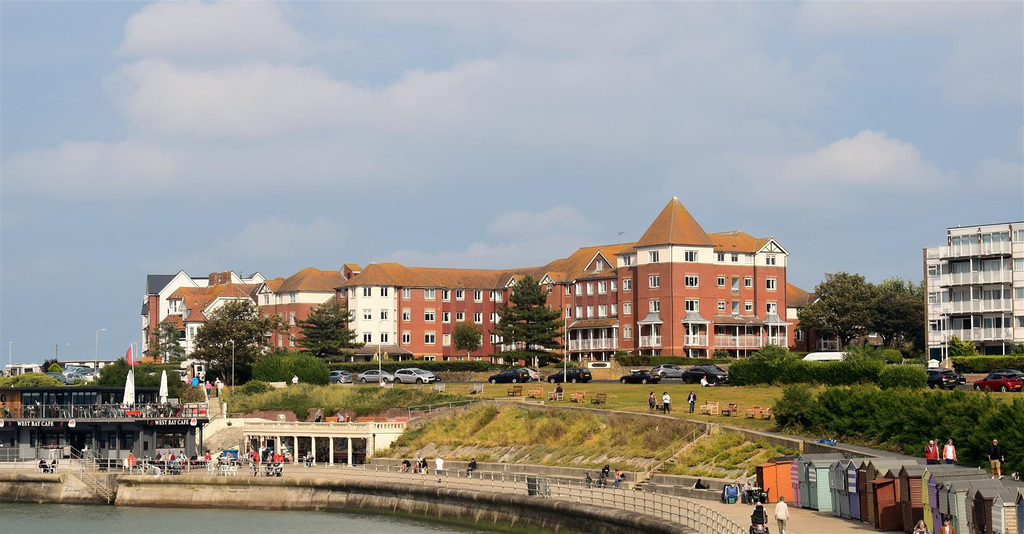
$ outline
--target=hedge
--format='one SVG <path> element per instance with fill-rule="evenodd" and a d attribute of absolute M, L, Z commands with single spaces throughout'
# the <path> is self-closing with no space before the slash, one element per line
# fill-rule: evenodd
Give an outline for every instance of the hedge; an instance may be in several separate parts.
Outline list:
<path fill-rule="evenodd" d="M 267 382 L 285 382 L 290 383 L 293 376 L 297 376 L 300 382 L 305 383 L 322 385 L 328 383 L 329 377 L 328 367 L 321 359 L 311 355 L 302 353 L 276 354 L 268 356 L 254 364 L 252 370 L 252 379 Z"/>
<path fill-rule="evenodd" d="M 1013 369 L 1024 370 L 1024 355 L 999 355 L 997 356 L 957 356 L 952 358 L 953 366 L 958 372 L 979 373 L 986 373 L 994 369 Z"/>
<path fill-rule="evenodd" d="M 927 383 L 927 373 L 923 367 L 914 365 L 888 365 L 880 371 L 878 384 L 883 389 L 888 389 L 898 387 L 903 387 L 920 389 L 925 387 Z"/>
<path fill-rule="evenodd" d="M 958 449 L 958 464 L 987 466 L 986 456 L 989 444 L 993 438 L 999 439 L 1008 460 L 1006 464 L 1017 470 L 1024 462 L 1024 424 L 1024 399 L 1019 396 L 1003 401 L 992 395 L 960 390 L 942 391 L 899 389 L 882 390 L 871 386 L 836 387 L 826 389 L 815 398 L 813 391 L 806 385 L 795 385 L 786 388 L 773 407 L 779 427 L 795 429 L 801 434 L 825 436 L 838 439 L 885 446 L 902 453 L 921 457 L 927 440 L 934 439 L 942 443 L 952 438 Z"/>
<path fill-rule="evenodd" d="M 870 360 L 834 362 L 810 362 L 794 358 L 776 359 L 749 358 L 733 362 L 728 368 L 730 383 L 737 386 L 757 385 L 811 383 L 834 386 L 867 383 L 877 384 L 886 365 L 879 360 Z M 901 383 L 903 371 L 894 371 L 893 380 Z M 910 380 L 904 383 L 909 386 L 914 382 Z M 925 383 L 921 380 L 920 387 L 924 387 Z"/>
<path fill-rule="evenodd" d="M 405 361 L 385 361 L 380 364 L 381 368 L 390 373 L 399 369 L 412 367 L 424 369 L 435 373 L 442 372 L 484 372 L 508 367 L 502 365 L 494 364 L 484 361 L 440 361 L 418 360 L 407 360 Z M 353 373 L 360 373 L 367 370 L 378 368 L 378 362 L 355 362 L 333 363 L 327 366 L 332 370 L 347 370 Z"/>

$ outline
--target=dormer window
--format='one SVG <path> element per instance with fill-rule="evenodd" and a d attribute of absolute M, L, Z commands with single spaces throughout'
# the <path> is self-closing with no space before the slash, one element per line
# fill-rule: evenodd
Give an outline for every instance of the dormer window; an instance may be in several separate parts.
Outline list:
<path fill-rule="evenodd" d="M 595 263 L 595 269 L 596 271 L 600 271 L 604 269 L 604 263 L 602 260 L 598 259 Z"/>
<path fill-rule="evenodd" d="M 188 318 L 190 314 L 191 309 L 186 308 L 184 311 L 183 316 L 183 318 Z"/>

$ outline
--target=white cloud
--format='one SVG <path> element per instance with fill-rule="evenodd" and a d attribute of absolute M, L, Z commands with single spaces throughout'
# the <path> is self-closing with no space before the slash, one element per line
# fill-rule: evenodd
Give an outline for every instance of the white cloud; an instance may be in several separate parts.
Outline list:
<path fill-rule="evenodd" d="M 499 215 L 488 225 L 487 232 L 493 235 L 516 236 L 534 236 L 554 232 L 578 231 L 587 227 L 591 223 L 575 207 L 567 205 L 561 205 L 539 212 L 533 212 L 522 210 L 503 213 Z"/>
<path fill-rule="evenodd" d="M 818 2 L 810 1 L 800 3 L 797 15 L 798 26 L 805 31 L 826 33 L 839 32 L 860 32 L 873 30 L 894 31 L 923 30 L 927 31 L 944 30 L 970 22 L 999 20 L 1020 15 L 1019 2 L 914 2 L 906 1 L 884 2 Z"/>
<path fill-rule="evenodd" d="M 287 22 L 281 8 L 283 4 L 275 2 L 247 2 L 233 1 L 209 3 L 190 1 L 186 2 L 162 2 L 149 5 L 128 19 L 125 25 L 125 37 L 117 53 L 137 57 L 190 58 L 202 60 L 250 58 L 283 59 L 303 57 L 311 52 L 311 44 Z"/>
<path fill-rule="evenodd" d="M 116 143 L 92 142 L 66 142 L 53 149 L 39 149 L 16 155 L 3 162 L 4 182 L 25 185 L 29 184 L 45 189 L 70 195 L 99 194 L 114 190 L 150 190 L 168 188 L 178 176 L 185 155 L 176 151 L 141 140 L 132 140 Z"/>

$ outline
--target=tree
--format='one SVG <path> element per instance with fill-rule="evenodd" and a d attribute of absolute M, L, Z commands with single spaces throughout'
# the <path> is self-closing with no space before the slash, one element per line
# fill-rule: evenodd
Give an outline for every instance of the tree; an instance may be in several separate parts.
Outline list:
<path fill-rule="evenodd" d="M 186 389 L 184 382 L 180 379 L 173 366 L 162 366 L 151 364 L 136 364 L 135 369 L 135 387 L 159 387 L 162 370 L 168 370 L 168 392 L 170 398 L 182 398 Z M 96 385 L 105 386 L 124 387 L 130 367 L 125 359 L 122 358 L 113 363 L 102 367 Z"/>
<path fill-rule="evenodd" d="M 501 337 L 504 343 L 517 343 L 528 349 L 561 349 L 561 311 L 551 309 L 547 304 L 547 293 L 532 276 L 527 275 L 515 284 L 509 297 L 509 305 L 499 307 L 500 321 L 491 333 Z"/>
<path fill-rule="evenodd" d="M 155 361 L 177 363 L 183 360 L 185 356 L 185 349 L 179 344 L 180 335 L 179 331 L 175 326 L 173 322 L 161 322 L 158 326 L 155 344 L 151 350 Z"/>
<path fill-rule="evenodd" d="M 908 280 L 893 278 L 878 284 L 871 329 L 881 337 L 885 346 L 898 348 L 908 342 L 913 342 L 919 332 L 923 332 L 925 319 L 924 308 L 924 295 L 922 287 Z"/>
<path fill-rule="evenodd" d="M 802 310 L 799 317 L 801 328 L 816 330 L 823 333 L 836 336 L 844 348 L 854 338 L 867 334 L 872 327 L 878 290 L 873 285 L 867 282 L 863 276 L 841 272 L 834 274 L 826 274 L 826 280 L 814 288 L 818 298 Z"/>
<path fill-rule="evenodd" d="M 196 349 L 192 356 L 207 363 L 207 377 L 217 377 L 229 384 L 232 371 L 232 352 L 234 355 L 234 368 L 237 383 L 244 383 L 251 376 L 251 366 L 265 354 L 271 334 L 283 330 L 285 325 L 280 315 L 266 317 L 259 315 L 259 309 L 253 301 L 245 299 L 228 301 L 222 306 L 211 312 L 206 323 L 199 328 L 196 337 Z"/>
<path fill-rule="evenodd" d="M 460 323 L 454 327 L 452 336 L 454 348 L 457 350 L 466 351 L 468 358 L 472 352 L 478 350 L 481 346 L 481 342 L 482 330 L 474 324 L 470 323 Z"/>
<path fill-rule="evenodd" d="M 953 357 L 958 356 L 974 356 L 978 355 L 977 347 L 974 342 L 970 341 L 962 340 L 957 336 L 952 336 L 948 344 L 948 348 L 949 356 Z"/>
<path fill-rule="evenodd" d="M 307 319 L 298 320 L 297 324 L 303 336 L 296 341 L 303 351 L 322 358 L 343 355 L 346 349 L 360 348 L 364 344 L 355 342 L 356 333 L 346 327 L 352 319 L 352 313 L 348 310 L 337 300 L 331 299 L 313 309 Z"/>

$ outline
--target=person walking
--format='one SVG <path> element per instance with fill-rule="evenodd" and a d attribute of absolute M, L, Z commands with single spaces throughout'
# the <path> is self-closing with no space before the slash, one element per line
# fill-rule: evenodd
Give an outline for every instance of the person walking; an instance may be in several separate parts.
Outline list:
<path fill-rule="evenodd" d="M 298 375 L 293 375 L 292 380 L 291 378 L 291 383 L 294 385 L 298 384 L 299 380 L 297 376 Z"/>
<path fill-rule="evenodd" d="M 655 393 L 654 391 L 651 391 L 648 398 L 649 411 L 652 412 L 655 408 L 657 403 Z"/>
<path fill-rule="evenodd" d="M 688 405 L 689 409 L 689 413 L 694 413 L 695 406 L 696 400 L 697 402 L 697 397 L 691 389 L 687 398 Z"/>
<path fill-rule="evenodd" d="M 931 534 L 925 524 L 923 519 L 918 521 L 913 530 L 911 534 Z"/>
<path fill-rule="evenodd" d="M 939 463 L 939 450 L 937 445 L 934 440 L 930 440 L 925 448 L 925 457 L 927 465 L 934 465 Z"/>
<path fill-rule="evenodd" d="M 444 459 L 438 456 L 435 460 L 435 470 L 437 477 L 437 482 L 440 483 L 444 467 Z"/>
<path fill-rule="evenodd" d="M 941 526 L 938 531 L 938 534 L 954 534 L 953 528 L 950 523 L 950 518 L 944 518 Z"/>
<path fill-rule="evenodd" d="M 1005 461 L 1005 458 L 1001 450 L 998 439 L 993 439 L 992 444 L 989 448 L 988 457 L 990 464 L 992 478 L 997 478 L 1002 479 L 1001 470 L 1001 463 Z"/>
<path fill-rule="evenodd" d="M 789 515 L 788 507 L 783 496 L 780 496 L 774 511 L 775 518 L 779 528 L 780 534 L 785 534 Z"/>
<path fill-rule="evenodd" d="M 943 448 L 943 452 L 942 456 L 946 464 L 953 464 L 956 460 L 956 449 L 954 445 L 953 439 L 950 438 L 947 443 Z"/>
<path fill-rule="evenodd" d="M 662 396 L 662 401 L 664 413 L 668 414 L 670 411 L 671 398 L 669 394 L 665 391 Z"/>

